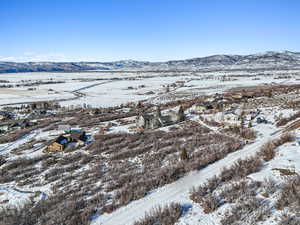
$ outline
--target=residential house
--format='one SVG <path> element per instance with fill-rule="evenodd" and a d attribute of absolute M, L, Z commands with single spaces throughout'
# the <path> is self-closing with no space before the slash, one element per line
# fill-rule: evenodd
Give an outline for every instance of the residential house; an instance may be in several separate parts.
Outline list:
<path fill-rule="evenodd" d="M 91 139 L 91 136 L 86 134 L 86 132 L 82 131 L 74 131 L 72 132 L 68 133 L 70 134 L 61 135 L 55 140 L 48 145 L 46 149 L 48 151 L 56 151 L 54 152 L 60 151 L 64 151 L 65 149 L 69 149 L 69 150 L 84 146 L 86 143 L 90 143 L 91 142 L 87 142 Z"/>
<path fill-rule="evenodd" d="M 55 141 L 52 141 L 54 142 L 50 142 L 52 143 L 48 145 L 46 149 L 47 151 L 56 152 L 62 152 L 64 149 L 64 145 L 61 144 Z"/>
<path fill-rule="evenodd" d="M 166 115 L 162 115 L 161 112 L 161 111 L 158 107 L 154 114 L 143 114 L 139 116 L 138 117 L 136 123 L 138 128 L 139 127 L 145 129 L 154 129 L 165 126 L 171 125 L 185 120 L 185 117 L 183 107 L 181 106 L 177 112 L 173 111 L 169 112 L 170 113 Z"/>
<path fill-rule="evenodd" d="M 137 127 L 143 128 L 146 129 L 153 129 L 161 127 L 164 124 L 162 124 L 160 119 L 156 116 L 152 114 L 141 114 L 137 119 Z"/>

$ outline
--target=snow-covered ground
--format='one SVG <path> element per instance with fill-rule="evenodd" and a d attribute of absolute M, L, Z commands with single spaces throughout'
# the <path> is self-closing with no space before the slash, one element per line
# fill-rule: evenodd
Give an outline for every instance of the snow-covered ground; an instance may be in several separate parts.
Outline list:
<path fill-rule="evenodd" d="M 276 83 L 285 84 L 293 84 L 300 83 L 296 76 L 285 79 L 275 79 L 278 71 L 270 76 L 262 76 L 257 79 L 247 75 L 247 71 L 243 72 L 218 72 L 201 74 L 191 73 L 167 74 L 149 73 L 151 74 L 98 72 L 84 73 L 38 73 L 2 74 L 1 79 L 10 81 L 14 85 L 39 79 L 47 81 L 52 80 L 65 82 L 54 84 L 46 84 L 34 86 L 35 90 L 28 90 L 29 87 L 0 88 L 0 96 L 1 104 L 6 104 L 46 100 L 65 99 L 60 102 L 63 106 L 79 105 L 83 104 L 106 107 L 144 100 L 161 103 L 172 98 L 189 97 L 219 93 L 235 87 L 242 87 Z M 261 108 L 261 114 L 270 122 L 266 124 L 258 124 L 254 122 L 253 127 L 258 133 L 257 139 L 248 144 L 242 149 L 229 154 L 224 158 L 214 162 L 199 170 L 190 172 L 175 182 L 150 191 L 146 196 L 138 200 L 132 201 L 109 214 L 105 213 L 98 215 L 92 221 L 92 225 L 131 225 L 136 221 L 140 219 L 154 207 L 163 206 L 172 202 L 176 202 L 186 206 L 188 210 L 175 225 L 221 225 L 217 213 L 204 214 L 201 207 L 190 199 L 190 192 L 193 187 L 203 184 L 210 178 L 219 174 L 224 168 L 233 165 L 238 159 L 242 159 L 255 155 L 266 142 L 277 138 L 282 134 L 281 129 L 275 126 L 275 117 L 282 116 L 287 117 L 296 112 L 290 109 L 283 109 L 279 107 Z M 0 155 L 9 156 L 9 161 L 25 155 L 29 158 L 44 155 L 40 144 L 44 141 L 49 141 L 60 135 L 63 131 L 53 130 L 44 131 L 37 129 L 13 142 L 0 145 Z M 281 179 L 280 171 L 275 169 L 288 169 L 300 173 L 300 148 L 298 143 L 294 142 L 279 147 L 275 158 L 266 163 L 259 172 L 249 175 L 252 179 L 262 181 L 267 177 L 271 177 Z M 0 185 L 0 203 L 6 204 L 9 198 L 9 204 L 19 205 L 33 198 L 43 198 L 52 192 L 49 184 L 20 190 L 14 186 L 14 181 L 6 185 Z M 133 133 L 132 128 L 135 124 L 135 117 L 128 117 L 129 123 L 123 126 L 121 120 L 113 120 L 99 123 L 90 129 L 89 132 L 95 134 L 104 127 L 108 127 L 111 122 L 115 124 L 109 128 L 108 134 L 117 134 L 121 132 Z M 197 116 L 188 114 L 189 119 L 198 122 L 203 126 L 216 133 L 220 133 L 218 127 L 212 127 L 199 120 Z M 29 143 L 34 139 L 38 141 L 38 145 L 30 149 L 22 150 L 21 155 L 15 154 L 15 150 Z M 174 86 L 167 92 L 165 86 L 173 84 L 178 81 L 185 81 L 184 86 Z M 210 114 L 203 117 L 217 120 L 218 114 Z M 170 127 L 165 127 L 159 129 L 168 132 Z M 271 218 L 264 225 L 272 225 Z M 226 74 L 230 80 L 222 79 Z M 74 98 L 75 93 L 83 95 Z M 294 135 L 300 136 L 299 130 Z M 80 170 L 89 166 L 85 165 Z M 83 152 L 83 148 L 78 150 Z"/>
<path fill-rule="evenodd" d="M 36 86 L 22 86 L 6 89 L 0 89 L 0 96 L 1 104 L 17 103 L 48 100 L 58 100 L 65 99 L 61 103 L 65 106 L 86 104 L 93 106 L 99 106 L 106 107 L 144 100 L 148 100 L 154 102 L 161 102 L 170 98 L 170 95 L 179 97 L 183 95 L 190 96 L 218 93 L 234 87 L 250 86 L 257 85 L 275 83 L 299 83 L 296 74 L 286 79 L 275 79 L 277 75 L 282 73 L 289 74 L 289 71 L 267 71 L 265 76 L 263 71 L 257 80 L 252 72 L 219 71 L 217 72 L 198 73 L 193 72 L 145 73 L 129 73 L 95 72 L 73 73 L 29 73 L 1 74 L 0 79 L 11 82 L 3 84 L 18 85 L 23 85 L 34 81 L 51 82 L 65 82 L 63 83 L 44 84 Z M 184 87 L 171 88 L 169 94 L 165 93 L 165 89 L 162 85 L 169 85 L 178 81 L 185 81 Z M 83 93 L 82 97 L 74 99 L 74 91 L 79 90 Z M 34 88 L 37 90 L 28 90 L 28 88 Z"/>
<path fill-rule="evenodd" d="M 199 223 L 194 223 L 194 224 L 213 225 L 217 225 L 216 221 L 212 216 L 214 215 L 201 213 L 199 207 L 193 208 L 195 204 L 189 199 L 189 193 L 193 187 L 198 186 L 206 182 L 207 179 L 219 174 L 224 167 L 228 167 L 238 160 L 254 155 L 259 150 L 261 146 L 269 140 L 277 137 L 281 134 L 271 136 L 274 131 L 274 126 L 270 125 L 259 125 L 258 129 L 262 132 L 263 136 L 259 138 L 259 140 L 239 151 L 230 154 L 225 158 L 214 163 L 199 171 L 191 172 L 184 177 L 173 183 L 157 189 L 153 191 L 148 195 L 142 199 L 134 201 L 110 214 L 101 215 L 91 224 L 98 225 L 131 225 L 137 220 L 141 218 L 152 209 L 157 206 L 163 206 L 172 202 L 176 202 L 188 205 L 193 205 L 191 213 L 187 214 L 186 217 L 182 218 L 178 224 L 193 224 L 193 222 L 202 221 Z M 197 216 L 192 215 L 197 211 Z"/>

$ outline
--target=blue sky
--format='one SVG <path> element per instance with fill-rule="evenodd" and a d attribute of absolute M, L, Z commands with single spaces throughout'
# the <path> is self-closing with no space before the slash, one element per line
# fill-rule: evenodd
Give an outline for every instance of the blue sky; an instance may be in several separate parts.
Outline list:
<path fill-rule="evenodd" d="M 82 0 L 78 1 L 74 0 L 0 0 L 0 60 L 23 61 L 49 60 L 54 61 L 76 61 L 80 60 L 103 61 L 126 59 L 158 61 L 189 58 L 217 54 L 244 54 L 261 52 L 271 50 L 283 50 L 300 51 L 300 0 L 294 0 Z"/>

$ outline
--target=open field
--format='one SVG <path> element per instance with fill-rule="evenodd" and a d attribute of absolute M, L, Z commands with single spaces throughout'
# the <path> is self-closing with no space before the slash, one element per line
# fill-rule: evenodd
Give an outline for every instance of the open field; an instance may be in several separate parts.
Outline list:
<path fill-rule="evenodd" d="M 2 98 L 1 104 L 8 104 L 47 100 L 63 100 L 63 106 L 87 104 L 93 106 L 101 106 L 106 107 L 146 100 L 150 102 L 163 102 L 222 92 L 231 88 L 253 85 L 299 83 L 300 71 L 296 70 L 287 71 L 279 70 L 267 70 L 250 72 L 246 71 L 228 71 L 207 72 L 149 72 L 145 73 L 141 72 L 98 72 L 66 73 L 29 73 L 7 74 L 1 74 L 0 79 L 9 83 L 3 83 Z M 171 86 L 167 93 L 165 86 L 175 84 L 177 82 L 184 82 L 183 86 Z M 81 98 L 74 98 L 74 92 L 78 92 L 82 93 Z M 5 86 L 11 85 L 9 93 Z"/>

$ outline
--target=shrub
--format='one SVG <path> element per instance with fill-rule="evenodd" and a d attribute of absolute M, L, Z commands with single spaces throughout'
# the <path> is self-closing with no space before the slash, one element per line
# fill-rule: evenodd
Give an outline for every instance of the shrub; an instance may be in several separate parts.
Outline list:
<path fill-rule="evenodd" d="M 64 196 L 76 193 L 80 201 L 94 198 L 96 194 L 103 191 L 110 192 L 110 199 L 99 199 L 102 203 L 96 208 L 103 212 L 110 212 L 123 205 L 133 200 L 142 198 L 152 190 L 156 188 L 175 181 L 182 177 L 187 172 L 200 169 L 212 163 L 241 148 L 243 144 L 239 139 L 219 134 L 211 133 L 208 129 L 201 126 L 197 122 L 185 121 L 180 129 L 168 132 L 157 131 L 135 134 L 121 133 L 117 134 L 97 135 L 92 145 L 88 146 L 88 151 L 63 154 L 44 154 L 38 158 L 19 158 L 6 163 L 0 169 L 0 182 L 18 181 L 18 185 L 40 186 L 51 183 L 55 195 L 60 194 Z M 188 154 L 182 158 L 189 160 L 180 160 L 180 149 L 186 149 Z M 94 204 L 88 201 L 82 210 L 93 208 Z M 55 202 L 55 206 L 59 207 L 60 202 Z M 72 199 L 64 197 L 67 201 Z"/>
<path fill-rule="evenodd" d="M 276 148 L 276 147 L 272 141 L 266 143 L 262 146 L 260 154 L 262 156 L 263 160 L 268 161 L 269 161 L 275 157 L 276 151 L 275 152 Z"/>
<path fill-rule="evenodd" d="M 171 204 L 164 207 L 160 207 L 160 206 L 153 209 L 148 213 L 143 218 L 138 221 L 135 222 L 134 225 L 152 225 L 156 224 L 165 225 L 173 225 L 177 222 L 180 217 L 182 213 L 182 209 L 180 204 L 176 203 L 171 203 Z"/>
<path fill-rule="evenodd" d="M 3 225 L 55 225 L 59 224 L 70 225 L 87 225 L 90 223 L 90 219 L 94 211 L 92 207 L 88 207 L 86 202 L 82 200 L 77 200 L 74 195 L 72 200 L 69 196 L 62 195 L 56 195 L 44 200 L 42 200 L 36 204 L 29 202 L 18 208 L 0 209 L 0 224 Z"/>
<path fill-rule="evenodd" d="M 289 207 L 289 209 L 300 212 L 300 198 L 299 194 L 300 190 L 300 175 L 296 175 L 286 179 L 286 181 L 280 192 L 280 195 L 276 203 L 276 208 L 280 210 L 286 208 L 284 207 Z"/>
<path fill-rule="evenodd" d="M 264 191 L 267 195 L 275 193 L 278 189 L 279 188 L 277 183 L 271 178 L 265 178 L 263 182 Z"/>
<path fill-rule="evenodd" d="M 228 133 L 226 132 L 231 133 L 237 135 L 245 139 L 249 139 L 252 140 L 256 138 L 257 136 L 256 131 L 250 128 L 242 127 L 235 126 L 235 127 L 226 128 L 222 130 L 223 132 Z"/>
<path fill-rule="evenodd" d="M 249 225 L 258 224 L 258 222 L 263 220 L 271 213 L 271 209 L 268 206 L 268 205 L 263 202 L 263 200 L 251 195 L 252 196 L 247 196 L 245 199 L 234 206 L 230 209 L 225 212 L 226 217 L 225 215 L 220 221 L 222 225 L 238 225 L 242 224 L 245 225 Z"/>
<path fill-rule="evenodd" d="M 297 212 L 296 214 L 284 212 L 285 213 L 283 213 L 279 216 L 279 220 L 278 225 L 299 225 L 300 223 L 300 212 Z"/>
<path fill-rule="evenodd" d="M 14 131 L 9 133 L 5 135 L 0 137 L 0 144 L 7 143 L 7 142 L 11 142 L 15 141 L 23 136 L 27 135 L 31 132 L 37 129 L 40 129 L 49 126 L 49 125 L 54 122 L 50 120 L 48 121 L 44 121 L 42 122 L 38 125 L 31 127 L 19 130 Z"/>
<path fill-rule="evenodd" d="M 291 121 L 292 121 L 300 117 L 300 111 L 298 111 L 298 112 L 286 118 L 283 118 L 279 120 L 276 124 L 277 127 L 286 125 L 288 123 Z"/>
<path fill-rule="evenodd" d="M 6 160 L 4 157 L 5 156 L 0 156 L 0 166 L 4 165 L 7 161 Z"/>
<path fill-rule="evenodd" d="M 266 161 L 268 161 L 274 158 L 276 153 L 276 148 L 288 142 L 294 141 L 294 137 L 293 135 L 289 133 L 285 133 L 278 138 L 274 140 L 270 141 L 266 143 L 261 147 L 260 156 Z"/>
<path fill-rule="evenodd" d="M 244 160 L 239 160 L 233 165 L 229 168 L 224 168 L 219 176 L 215 176 L 207 181 L 205 184 L 201 185 L 197 188 L 194 188 L 190 194 L 190 198 L 201 205 L 206 198 L 213 193 L 213 191 L 217 189 L 222 183 L 237 179 L 241 179 L 250 174 L 256 172 L 260 169 L 262 165 L 262 161 L 260 160 L 256 157 L 250 157 L 252 158 L 242 159 Z"/>
<path fill-rule="evenodd" d="M 260 188 L 261 184 L 260 182 L 245 180 L 247 179 L 243 179 L 240 181 L 234 181 L 230 182 L 226 185 L 225 183 L 224 187 L 225 186 L 220 192 L 219 196 L 222 202 L 227 203 L 233 203 L 237 201 L 244 196 L 253 196 L 255 195 L 255 191 Z"/>
<path fill-rule="evenodd" d="M 214 211 L 220 206 L 220 202 L 218 198 L 212 194 L 207 194 L 205 198 L 201 198 L 200 200 L 200 204 L 203 209 L 203 212 L 206 213 L 210 213 Z"/>

